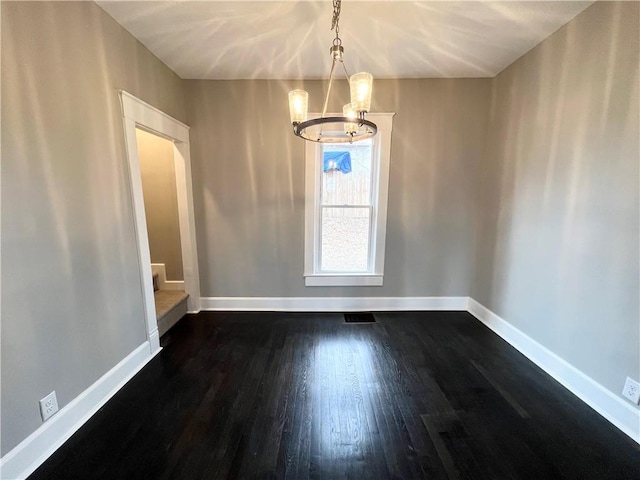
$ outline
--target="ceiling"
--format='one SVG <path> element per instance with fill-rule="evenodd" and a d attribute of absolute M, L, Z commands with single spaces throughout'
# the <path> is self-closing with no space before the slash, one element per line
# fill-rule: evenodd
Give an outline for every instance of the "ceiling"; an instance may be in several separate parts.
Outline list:
<path fill-rule="evenodd" d="M 588 1 L 381 1 L 344 0 L 340 20 L 340 33 L 345 49 L 345 64 L 349 72 L 368 71 L 378 78 L 492 77 L 573 18 L 593 2 Z M 331 60 L 328 52 L 335 34 L 330 30 L 333 4 L 329 0 L 275 1 L 97 1 L 102 8 L 183 79 L 314 79 L 327 78 Z"/>

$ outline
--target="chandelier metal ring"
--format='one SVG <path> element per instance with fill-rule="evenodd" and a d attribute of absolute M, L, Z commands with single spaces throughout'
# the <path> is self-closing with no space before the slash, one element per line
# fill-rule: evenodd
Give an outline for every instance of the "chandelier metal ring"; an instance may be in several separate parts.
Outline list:
<path fill-rule="evenodd" d="M 355 119 L 344 117 L 318 117 L 318 118 L 307 120 L 303 122 L 293 124 L 294 134 L 307 140 L 322 143 L 349 143 L 366 139 L 375 136 L 377 132 L 377 128 L 376 124 L 363 118 Z M 351 122 L 355 123 L 361 127 L 366 126 L 365 130 L 358 131 L 353 133 L 338 133 L 331 131 L 328 136 L 323 136 L 323 130 L 314 135 L 307 131 L 313 126 L 331 124 L 342 124 L 346 122 Z"/>

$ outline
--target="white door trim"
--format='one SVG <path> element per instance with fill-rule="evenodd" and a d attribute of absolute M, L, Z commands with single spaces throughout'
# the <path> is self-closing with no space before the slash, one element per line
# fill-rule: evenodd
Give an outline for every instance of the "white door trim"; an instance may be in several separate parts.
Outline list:
<path fill-rule="evenodd" d="M 123 90 L 118 90 L 123 117 L 125 142 L 133 204 L 135 229 L 141 277 L 146 329 L 152 352 L 160 348 L 154 298 L 151 264 L 143 197 L 142 184 L 135 128 L 142 129 L 172 141 L 173 145 L 181 242 L 185 290 L 189 294 L 188 307 L 189 312 L 198 312 L 200 308 L 200 291 L 194 216 L 189 137 L 189 127 L 154 107 Z"/>

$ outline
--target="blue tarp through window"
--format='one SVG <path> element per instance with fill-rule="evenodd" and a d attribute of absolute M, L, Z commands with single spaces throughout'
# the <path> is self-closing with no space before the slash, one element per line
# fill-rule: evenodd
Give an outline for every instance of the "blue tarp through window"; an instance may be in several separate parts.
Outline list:
<path fill-rule="evenodd" d="M 346 174 L 347 173 L 351 172 L 351 161 L 350 152 L 346 151 L 325 151 L 323 157 L 323 169 L 326 173 L 326 171 L 334 170 L 338 170 Z"/>

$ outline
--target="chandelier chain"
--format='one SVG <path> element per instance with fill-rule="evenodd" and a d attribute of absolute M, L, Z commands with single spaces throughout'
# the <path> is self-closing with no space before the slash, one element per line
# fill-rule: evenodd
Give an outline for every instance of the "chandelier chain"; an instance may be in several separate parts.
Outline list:
<path fill-rule="evenodd" d="M 335 29 L 336 35 L 335 39 L 333 41 L 333 46 L 341 45 L 341 40 L 339 36 L 339 20 L 341 9 L 341 0 L 333 0 L 333 14 L 331 30 Z"/>

